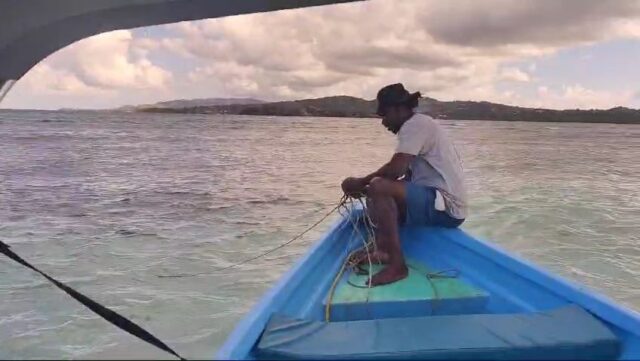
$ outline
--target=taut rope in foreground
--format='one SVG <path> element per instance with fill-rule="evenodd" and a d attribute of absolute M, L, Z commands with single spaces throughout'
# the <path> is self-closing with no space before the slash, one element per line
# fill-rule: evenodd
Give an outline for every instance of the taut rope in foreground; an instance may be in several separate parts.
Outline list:
<path fill-rule="evenodd" d="M 345 206 L 349 198 L 344 194 L 340 199 L 339 203 L 316 222 L 300 233 L 291 239 L 258 255 L 251 257 L 224 267 L 212 270 L 212 271 L 196 273 L 184 274 L 162 275 L 156 275 L 160 278 L 172 278 L 193 277 L 213 274 L 227 270 L 250 262 L 268 255 L 294 242 L 316 227 L 336 211 Z"/>
<path fill-rule="evenodd" d="M 119 328 L 160 349 L 169 353 L 184 361 L 184 358 L 160 340 L 144 329 L 130 320 L 114 311 L 84 295 L 67 285 L 50 276 L 37 268 L 12 251 L 8 245 L 0 241 L 0 252 L 16 262 L 40 274 L 49 281 L 95 313 Z"/>
<path fill-rule="evenodd" d="M 163 342 L 141 327 L 125 317 L 86 296 L 67 285 L 59 281 L 32 265 L 10 249 L 10 246 L 0 241 L 0 252 L 14 261 L 38 273 L 54 285 L 68 294 L 89 309 L 114 325 L 127 332 L 156 347 L 173 355 L 182 360 L 186 360 Z M 209 273 L 219 272 L 239 265 L 244 264 L 269 254 L 292 243 L 314 228 L 336 211 L 345 206 L 348 200 L 347 196 L 342 196 L 338 205 L 332 209 L 319 220 L 302 232 L 290 240 L 256 256 L 249 258 L 226 267 L 215 270 Z M 199 274 L 164 276 L 157 277 L 184 277 L 201 275 L 206 273 Z"/>

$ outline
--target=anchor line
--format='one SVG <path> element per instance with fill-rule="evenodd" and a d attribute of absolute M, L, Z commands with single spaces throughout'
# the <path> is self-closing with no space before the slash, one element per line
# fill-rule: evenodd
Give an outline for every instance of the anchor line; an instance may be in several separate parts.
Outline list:
<path fill-rule="evenodd" d="M 62 282 L 59 281 L 31 264 L 10 249 L 9 245 L 0 240 L 0 252 L 10 259 L 36 272 L 80 303 L 107 321 L 126 332 L 158 348 L 175 356 L 181 360 L 186 360 L 162 341 L 140 326 L 113 310 L 99 303 Z M 319 220 L 299 234 L 286 242 L 258 255 L 208 273 L 204 273 L 184 275 L 166 275 L 157 277 L 186 277 L 214 273 L 244 264 L 265 256 L 273 252 L 290 244 L 310 231 L 336 211 L 345 206 L 348 199 L 347 195 L 343 195 L 340 200 L 339 204 L 332 209 Z"/>
<path fill-rule="evenodd" d="M 209 275 L 224 271 L 250 262 L 268 255 L 280 249 L 289 245 L 303 236 L 316 227 L 335 212 L 345 205 L 347 201 L 347 196 L 343 195 L 340 199 L 339 203 L 316 222 L 291 239 L 264 252 L 232 264 L 224 267 L 215 269 L 211 271 L 195 273 L 190 273 L 162 275 L 155 275 L 159 278 L 175 278 L 192 277 Z"/>
<path fill-rule="evenodd" d="M 50 282 L 89 309 L 100 316 L 107 321 L 132 335 L 158 348 L 175 356 L 181 360 L 187 360 L 176 352 L 156 337 L 132 321 L 74 289 L 50 276 L 36 267 L 32 265 L 10 249 L 10 246 L 0 240 L 0 252 L 17 263 L 38 273 Z"/>

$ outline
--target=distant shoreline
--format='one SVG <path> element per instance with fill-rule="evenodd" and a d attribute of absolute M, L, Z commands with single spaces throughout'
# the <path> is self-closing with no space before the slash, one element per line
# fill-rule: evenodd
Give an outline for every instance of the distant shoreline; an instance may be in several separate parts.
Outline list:
<path fill-rule="evenodd" d="M 582 110 L 578 109 L 568 110 L 559 110 L 519 107 L 487 102 L 463 101 L 440 101 L 430 98 L 422 98 L 419 103 L 418 112 L 427 114 L 439 119 L 453 119 L 507 121 L 570 123 L 601 123 L 624 124 L 640 124 L 640 110 L 621 107 L 617 107 L 605 110 Z M 246 115 L 279 116 L 333 117 L 342 118 L 375 118 L 376 101 L 347 96 L 336 96 L 322 98 L 268 103 L 181 107 L 177 108 L 157 107 L 152 106 L 136 108 L 135 112 L 160 113 L 195 114 L 223 114 Z"/>
<path fill-rule="evenodd" d="M 215 98 L 176 100 L 144 105 L 129 105 L 114 109 L 59 109 L 58 111 L 106 112 L 149 113 L 178 114 L 271 116 L 286 117 L 290 116 L 307 117 L 353 118 L 377 118 L 375 100 L 369 100 L 348 96 L 332 96 L 321 98 L 274 102 L 268 102 L 251 98 Z M 573 109 L 561 110 L 520 107 L 482 101 L 441 101 L 428 97 L 420 99 L 417 111 L 438 119 L 451 120 L 525 122 L 564 123 L 640 124 L 640 109 L 617 107 L 609 109 Z M 21 111 L 19 110 L 1 109 L 7 111 Z"/>
<path fill-rule="evenodd" d="M 517 120 L 495 119 L 463 119 L 441 118 L 434 118 L 441 121 L 487 122 L 536 123 L 561 124 L 604 124 L 627 125 L 640 125 L 640 122 L 636 123 L 630 123 L 611 121 L 592 121 L 588 122 L 579 120 L 563 121 L 535 120 Z M 223 116 L 227 115 L 232 116 L 268 117 L 280 117 L 284 118 L 289 117 L 298 117 L 324 119 L 358 119 L 375 121 L 379 121 L 381 119 L 375 116 L 361 117 L 335 116 L 303 115 L 277 115 L 255 114 L 242 114 L 202 113 L 154 112 L 133 112 L 136 113 L 149 113 L 171 115 L 177 115 L 181 114 L 186 115 L 202 115 Z"/>
<path fill-rule="evenodd" d="M 640 125 L 640 121 L 633 122 L 610 120 L 592 120 L 588 121 L 582 120 L 564 120 L 560 121 L 556 120 L 530 120 L 508 119 L 470 119 L 444 118 L 434 117 L 435 119 L 447 121 L 492 122 L 532 123 L 539 123 L 560 124 L 564 123 L 569 124 L 606 124 L 629 125 Z M 232 116 L 270 117 L 298 117 L 324 119 L 360 119 L 379 120 L 379 117 L 371 116 L 340 116 L 318 115 L 285 115 L 263 114 L 243 114 L 221 113 L 193 113 L 171 112 L 157 112 L 145 111 L 143 112 L 122 112 L 125 113 L 148 113 L 170 115 L 204 115 L 223 116 L 227 115 Z M 426 114 L 432 116 L 432 114 Z"/>
<path fill-rule="evenodd" d="M 265 114 L 243 114 L 221 113 L 198 113 L 174 111 L 153 111 L 149 110 L 141 111 L 126 111 L 114 109 L 97 110 L 93 109 L 60 109 L 54 110 L 32 109 L 0 109 L 0 113 L 5 112 L 73 112 L 96 113 L 112 113 L 135 114 L 141 114 L 148 113 L 162 115 L 204 115 L 223 116 L 227 115 L 234 116 L 276 117 L 299 117 L 325 119 L 345 119 L 345 118 L 369 120 L 376 121 L 380 118 L 374 115 L 366 116 L 343 116 L 321 115 L 287 115 Z M 579 124 L 610 124 L 633 125 L 639 125 L 640 121 L 634 122 L 599 119 L 588 121 L 578 119 L 564 120 L 560 121 L 554 120 L 532 120 L 510 119 L 473 119 L 451 118 L 445 118 L 434 116 L 437 120 L 452 121 L 477 121 L 525 123 L 543 123 L 556 124 L 560 123 Z M 433 116 L 433 114 L 426 114 Z"/>

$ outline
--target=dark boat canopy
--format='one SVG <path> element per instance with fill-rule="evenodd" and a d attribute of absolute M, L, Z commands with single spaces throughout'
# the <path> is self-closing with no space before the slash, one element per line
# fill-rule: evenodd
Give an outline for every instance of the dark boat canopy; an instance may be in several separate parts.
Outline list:
<path fill-rule="evenodd" d="M 227 16 L 348 2 L 354 0 L 54 0 L 1 0 L 0 5 L 0 100 L 14 81 L 19 79 L 30 69 L 40 61 L 52 53 L 74 42 L 93 35 L 115 30 Z"/>

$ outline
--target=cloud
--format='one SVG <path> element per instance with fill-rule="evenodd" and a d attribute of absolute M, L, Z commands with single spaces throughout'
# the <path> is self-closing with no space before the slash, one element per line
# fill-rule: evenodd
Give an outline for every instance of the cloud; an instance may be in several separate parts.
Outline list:
<path fill-rule="evenodd" d="M 529 74 L 517 68 L 503 68 L 500 74 L 499 79 L 503 81 L 518 82 L 523 82 L 525 83 L 531 81 Z"/>
<path fill-rule="evenodd" d="M 39 64 L 30 71 L 27 76 L 20 81 L 20 86 L 26 86 L 36 91 L 43 91 L 47 90 L 55 92 L 70 93 L 76 93 L 92 91 L 92 89 L 84 83 L 74 74 L 65 70 L 56 70 L 46 63 Z"/>
<path fill-rule="evenodd" d="M 385 85 L 383 79 L 394 81 L 389 75 L 406 78 L 407 73 L 416 73 L 411 78 L 429 80 L 415 86 L 432 89 L 441 87 L 444 79 L 448 78 L 460 68 L 464 68 L 463 60 L 446 47 L 432 43 L 426 34 L 409 29 L 399 21 L 394 23 L 383 20 L 384 13 L 392 11 L 399 15 L 405 10 L 408 14 L 415 2 L 394 3 L 387 1 L 373 1 L 368 3 L 339 5 L 328 7 L 200 21 L 171 26 L 177 36 L 163 40 L 162 45 L 168 51 L 200 59 L 205 64 L 190 75 L 190 80 L 199 79 L 218 83 L 225 82 L 225 88 L 234 93 L 243 91 L 233 85 L 258 82 L 258 86 L 251 86 L 250 92 L 258 91 L 256 95 L 265 98 L 287 94 L 291 96 L 309 96 L 356 91 L 353 95 L 369 96 L 373 88 Z M 371 22 L 352 21 L 366 17 L 371 18 Z"/>
<path fill-rule="evenodd" d="M 444 100 L 483 100 L 491 102 L 537 108 L 564 109 L 608 109 L 622 105 L 633 106 L 633 104 L 640 104 L 640 91 L 636 94 L 638 98 L 634 99 L 634 92 L 624 90 L 610 91 L 590 89 L 579 84 L 573 84 L 557 86 L 539 85 L 533 90 L 533 94 L 520 93 L 512 89 L 506 90 L 500 90 L 492 83 L 483 84 L 479 82 L 477 85 L 456 90 L 460 96 L 455 98 L 440 97 Z"/>
<path fill-rule="evenodd" d="M 603 40 L 612 35 L 635 35 L 631 27 L 637 26 L 640 13 L 640 2 L 620 0 L 565 0 L 561 1 L 551 0 L 522 1 L 518 0 L 491 0 L 485 1 L 459 0 L 454 2 L 433 2 L 431 8 L 422 17 L 428 32 L 438 41 L 450 44 L 479 47 L 499 47 L 516 44 L 531 44 L 542 47 L 572 45 L 579 43 Z"/>
<path fill-rule="evenodd" d="M 616 29 L 621 37 L 630 38 L 636 38 L 636 39 L 640 38 L 640 21 L 637 19 L 626 19 L 616 22 Z"/>
<path fill-rule="evenodd" d="M 82 40 L 53 54 L 38 64 L 18 81 L 2 103 L 2 107 L 53 109 L 62 107 L 85 108 L 109 108 L 125 104 L 146 103 L 157 100 L 159 96 L 170 98 L 174 77 L 170 71 L 159 66 L 151 61 L 150 54 L 161 47 L 155 39 L 135 38 L 132 31 L 122 30 L 102 34 Z"/>
<path fill-rule="evenodd" d="M 148 39 L 135 40 L 130 31 L 122 30 L 98 35 L 78 42 L 52 55 L 29 72 L 18 84 L 22 83 L 37 91 L 47 91 L 77 93 L 89 91 L 103 91 L 125 89 L 137 89 L 160 88 L 166 86 L 172 77 L 170 72 L 152 63 L 146 56 L 150 50 L 158 46 Z"/>
<path fill-rule="evenodd" d="M 175 36 L 161 40 L 160 46 L 167 51 L 201 61 L 201 65 L 191 73 L 189 80 L 213 83 L 232 94 L 255 96 L 265 98 L 319 96 L 342 93 L 371 98 L 379 86 L 401 80 L 416 89 L 453 98 L 472 93 L 469 89 L 489 89 L 498 81 L 528 83 L 532 79 L 527 72 L 514 68 L 504 68 L 500 65 L 510 61 L 549 55 L 562 48 L 619 37 L 637 35 L 640 22 L 640 3 L 635 1 L 609 1 L 493 0 L 480 2 L 463 0 L 451 2 L 412 0 L 398 1 L 374 0 L 360 3 L 216 19 L 170 25 Z"/>
<path fill-rule="evenodd" d="M 273 100 L 341 94 L 372 98 L 381 86 L 401 81 L 411 90 L 420 90 L 427 95 L 447 100 L 464 99 L 503 101 L 520 104 L 531 104 L 537 101 L 522 97 L 519 92 L 495 90 L 498 83 L 519 87 L 529 86 L 534 94 L 539 80 L 529 75 L 536 72 L 536 61 L 566 48 L 621 38 L 640 38 L 640 2 L 632 0 L 486 0 L 481 2 L 469 0 L 444 1 L 428 0 L 372 0 L 370 1 L 180 23 L 165 26 L 160 37 L 135 37 L 136 31 L 117 31 L 83 40 L 55 54 L 27 75 L 21 83 L 59 93 L 116 92 L 127 94 L 162 89 L 167 97 L 249 96 Z M 552 106 L 575 104 L 608 104 L 610 99 L 607 94 L 573 85 L 544 93 Z M 171 59 L 162 67 L 152 60 Z M 508 64 L 526 64 L 516 68 Z"/>
<path fill-rule="evenodd" d="M 578 84 L 572 84 L 553 88 L 542 85 L 537 87 L 536 93 L 536 97 L 528 97 L 516 96 L 514 100 L 518 103 L 526 106 L 552 108 L 557 109 L 572 109 L 576 108 L 585 109 L 606 109 L 618 106 L 621 104 L 630 104 L 633 100 L 633 92 L 625 91 L 606 91 L 590 89 Z"/>

